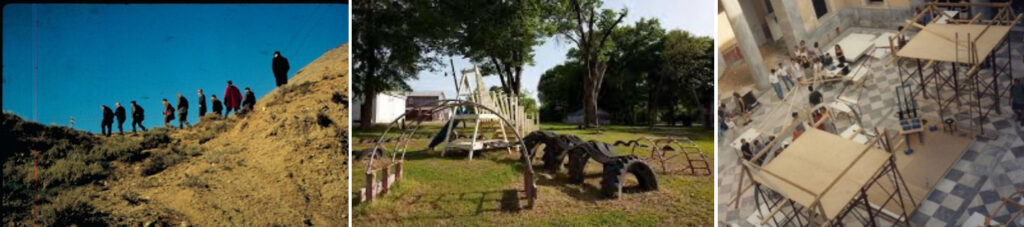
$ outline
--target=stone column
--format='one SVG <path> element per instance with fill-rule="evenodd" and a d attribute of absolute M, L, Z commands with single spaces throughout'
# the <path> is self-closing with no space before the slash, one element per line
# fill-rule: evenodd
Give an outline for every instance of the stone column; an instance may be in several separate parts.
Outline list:
<path fill-rule="evenodd" d="M 783 33 L 783 40 L 786 45 L 787 53 L 791 52 L 793 47 L 799 44 L 799 41 L 806 38 L 806 32 L 802 18 L 800 14 L 799 6 L 796 1 L 786 0 L 770 0 L 782 31 Z M 806 41 L 809 47 L 814 41 Z"/>
<path fill-rule="evenodd" d="M 742 52 L 743 59 L 749 67 L 750 75 L 758 89 L 767 89 L 770 85 L 768 81 L 768 70 L 745 17 L 746 16 L 742 10 L 739 0 L 720 0 L 722 6 L 732 26 L 736 42 Z"/>

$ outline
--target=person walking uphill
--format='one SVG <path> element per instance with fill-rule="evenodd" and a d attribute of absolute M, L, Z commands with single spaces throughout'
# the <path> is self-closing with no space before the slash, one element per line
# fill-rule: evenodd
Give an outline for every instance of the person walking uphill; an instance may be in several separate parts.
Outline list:
<path fill-rule="evenodd" d="M 202 89 L 198 89 L 197 94 L 198 92 L 199 98 L 198 96 L 199 117 L 201 122 L 202 117 L 206 115 L 206 105 L 205 96 Z"/>
<path fill-rule="evenodd" d="M 173 128 L 173 125 L 170 124 L 170 121 L 174 120 L 174 109 L 167 100 L 168 99 L 162 99 L 162 102 L 164 106 L 164 122 L 166 127 L 169 128 Z"/>
<path fill-rule="evenodd" d="M 217 114 L 218 116 L 222 115 L 222 106 L 221 101 L 218 100 L 216 96 L 217 95 L 211 95 L 211 99 L 212 109 L 213 113 Z"/>
<path fill-rule="evenodd" d="M 281 56 L 279 51 L 274 51 L 274 57 L 272 63 L 272 70 L 276 79 L 276 83 L 277 87 L 279 87 L 287 83 L 288 78 L 287 73 L 290 68 L 288 61 L 285 57 Z"/>
<path fill-rule="evenodd" d="M 148 130 L 141 124 L 144 119 L 144 111 L 142 107 L 136 104 L 135 100 L 131 101 L 132 109 L 132 132 L 135 133 L 136 131 L 136 125 L 144 131 Z"/>
<path fill-rule="evenodd" d="M 126 112 L 122 105 L 118 102 L 115 103 L 116 106 L 115 113 L 118 123 L 119 132 L 123 135 L 123 123 L 125 122 L 126 118 Z"/>
<path fill-rule="evenodd" d="M 248 113 L 253 110 L 256 100 L 256 99 L 253 92 L 251 91 L 249 87 L 247 87 L 243 90 L 245 90 L 245 95 L 243 99 L 242 105 L 243 113 Z"/>
<path fill-rule="evenodd" d="M 227 81 L 227 85 L 224 96 L 224 101 L 225 108 L 224 117 L 227 118 L 229 113 L 233 110 L 238 114 L 239 106 L 242 97 L 237 87 L 234 86 L 231 80 Z"/>
<path fill-rule="evenodd" d="M 179 127 L 183 129 L 185 125 L 191 126 L 187 119 L 188 109 L 189 105 L 187 100 L 184 96 L 179 93 L 178 96 L 178 102 L 177 107 L 179 119 Z"/>
<path fill-rule="evenodd" d="M 108 137 L 111 135 L 112 131 L 112 127 L 114 115 L 113 111 L 108 107 L 104 105 L 101 105 L 101 109 L 103 114 L 103 117 L 101 123 L 101 134 Z"/>

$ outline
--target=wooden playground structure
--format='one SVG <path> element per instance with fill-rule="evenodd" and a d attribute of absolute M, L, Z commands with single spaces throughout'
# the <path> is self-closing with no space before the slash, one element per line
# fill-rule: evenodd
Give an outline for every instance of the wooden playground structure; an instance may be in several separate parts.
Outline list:
<path fill-rule="evenodd" d="M 953 116 L 965 108 L 970 120 L 966 128 L 981 136 L 994 136 L 994 133 L 986 133 L 982 125 L 992 113 L 1001 114 L 1000 100 L 1008 95 L 1008 89 L 1000 90 L 1000 80 L 1007 81 L 1012 77 L 1012 60 L 1001 63 L 996 61 L 998 51 L 1006 49 L 1006 58 L 1011 58 L 1012 39 L 1010 37 L 1010 28 L 1018 24 L 1023 14 L 1015 14 L 1010 2 L 1004 3 L 928 3 L 922 12 L 906 22 L 906 26 L 889 40 L 893 57 L 885 65 L 897 64 L 901 84 L 912 84 L 916 86 L 912 97 L 920 96 L 937 102 L 939 106 L 939 118 L 952 126 L 957 124 Z M 949 15 L 958 12 L 969 12 L 974 8 L 998 9 L 992 19 L 982 19 L 982 14 L 978 14 L 969 19 Z M 901 48 L 897 37 L 902 37 L 912 28 L 921 30 Z M 926 14 L 935 20 L 925 25 L 919 23 Z"/>

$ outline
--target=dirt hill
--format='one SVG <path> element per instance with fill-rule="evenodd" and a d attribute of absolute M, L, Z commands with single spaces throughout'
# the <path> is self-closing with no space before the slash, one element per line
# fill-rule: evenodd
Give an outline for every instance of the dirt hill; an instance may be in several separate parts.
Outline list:
<path fill-rule="evenodd" d="M 47 131 L 57 130 L 31 123 L 4 119 L 4 141 L 20 142 L 16 152 L 4 151 L 4 198 L 17 198 L 4 204 L 5 224 L 38 222 L 44 224 L 86 223 L 95 222 L 132 225 L 147 224 L 210 226 L 237 225 L 263 226 L 274 225 L 344 225 L 347 221 L 347 113 L 348 44 L 330 50 L 297 72 L 287 85 L 276 89 L 260 99 L 252 113 L 241 117 L 234 115 L 226 119 L 208 115 L 193 127 L 175 130 L 155 129 L 142 135 L 107 138 L 75 132 L 64 135 L 37 133 L 30 130 Z M 29 149 L 45 149 L 47 163 L 39 163 L 39 154 L 32 156 Z M 47 135 L 72 138 L 48 142 Z M 40 216 L 33 213 L 33 206 L 42 211 Z M 13 125 L 19 125 L 17 133 L 13 133 Z M 39 201 L 32 198 L 41 194 Z M 47 174 L 38 175 L 38 169 Z"/>

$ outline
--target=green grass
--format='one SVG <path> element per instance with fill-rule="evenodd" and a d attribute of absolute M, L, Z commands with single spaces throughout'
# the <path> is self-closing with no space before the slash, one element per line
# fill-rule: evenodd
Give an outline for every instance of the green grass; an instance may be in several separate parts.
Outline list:
<path fill-rule="evenodd" d="M 541 172 L 539 163 L 533 163 L 537 176 L 538 198 L 534 209 L 515 209 L 527 203 L 522 192 L 522 171 L 524 166 L 518 160 L 518 153 L 509 156 L 504 150 L 486 152 L 472 161 L 466 160 L 466 154 L 455 153 L 441 158 L 439 146 L 435 151 L 423 151 L 430 139 L 441 127 L 440 123 L 425 125 L 417 131 L 406 155 L 404 178 L 387 194 L 370 203 L 359 203 L 360 195 L 354 195 L 353 221 L 359 225 L 416 226 L 432 225 L 483 226 L 505 225 L 530 226 L 713 226 L 713 180 L 711 176 L 697 176 L 658 173 L 659 191 L 644 193 L 626 193 L 622 198 L 613 200 L 600 198 L 598 191 L 601 166 L 593 162 L 587 166 L 588 177 L 584 185 L 565 184 L 567 177 L 566 169 L 554 175 Z M 701 129 L 635 126 L 604 126 L 601 133 L 590 130 L 578 130 L 575 125 L 543 124 L 542 129 L 561 134 L 574 134 L 584 139 L 612 143 L 618 140 L 630 140 L 642 137 L 687 137 L 694 140 L 713 166 L 713 131 Z M 377 126 L 367 130 L 356 129 L 353 133 L 353 149 L 358 152 L 371 148 L 371 141 L 379 138 L 385 127 Z M 352 182 L 354 194 L 365 186 L 365 159 L 354 161 Z M 650 153 L 645 149 L 637 149 L 637 156 L 646 157 Z M 624 147 L 615 147 L 619 154 L 629 154 L 630 150 Z M 396 137 L 397 128 L 392 130 L 388 137 Z M 464 128 L 457 131 L 468 133 Z"/>

